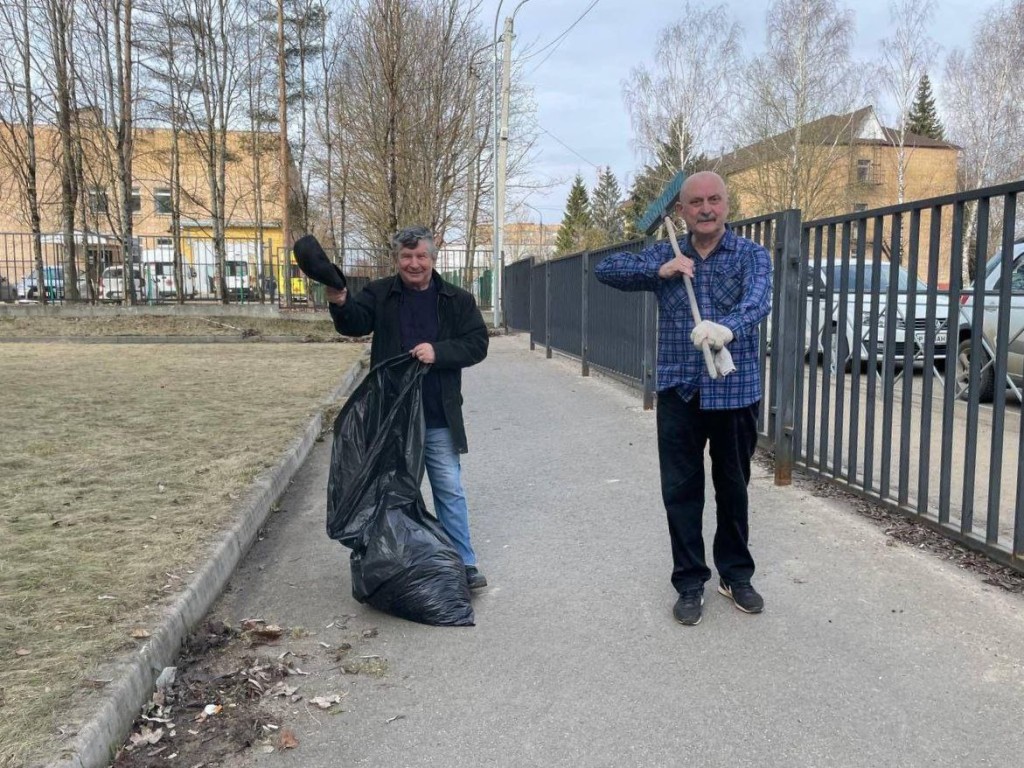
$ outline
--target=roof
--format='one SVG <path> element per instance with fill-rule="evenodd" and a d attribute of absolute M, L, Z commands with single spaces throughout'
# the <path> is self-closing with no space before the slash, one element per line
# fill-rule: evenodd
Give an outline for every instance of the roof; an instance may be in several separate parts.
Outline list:
<path fill-rule="evenodd" d="M 828 115 L 803 125 L 800 130 L 800 141 L 804 144 L 822 144 L 893 146 L 898 145 L 898 130 L 881 125 L 872 105 L 841 115 Z M 721 156 L 716 163 L 718 173 L 728 175 L 782 156 L 792 147 L 796 129 L 791 129 Z M 904 146 L 928 148 L 960 149 L 956 145 L 909 132 L 904 135 Z"/>

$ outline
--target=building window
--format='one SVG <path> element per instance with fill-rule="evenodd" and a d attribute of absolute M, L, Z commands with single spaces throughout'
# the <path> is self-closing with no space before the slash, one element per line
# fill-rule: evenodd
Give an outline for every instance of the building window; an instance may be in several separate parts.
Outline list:
<path fill-rule="evenodd" d="M 165 188 L 156 188 L 154 194 L 155 213 L 160 214 L 168 214 L 172 213 L 172 202 L 170 189 Z"/>
<path fill-rule="evenodd" d="M 159 237 L 156 241 L 157 246 L 172 246 L 173 242 L 172 238 L 163 237 Z"/>
<path fill-rule="evenodd" d="M 141 211 L 141 193 L 139 187 L 133 187 L 131 191 L 130 210 L 133 214 Z"/>
<path fill-rule="evenodd" d="M 858 159 L 857 164 L 857 182 L 869 182 L 871 179 L 871 161 L 867 159 Z"/>
<path fill-rule="evenodd" d="M 94 213 L 107 213 L 108 207 L 107 194 L 105 190 L 99 188 L 89 189 L 88 196 L 88 202 L 90 210 Z"/>

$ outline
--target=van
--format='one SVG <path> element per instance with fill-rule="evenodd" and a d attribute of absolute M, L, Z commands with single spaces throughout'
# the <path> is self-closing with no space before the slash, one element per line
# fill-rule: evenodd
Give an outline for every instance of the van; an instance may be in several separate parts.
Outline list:
<path fill-rule="evenodd" d="M 105 268 L 101 274 L 99 291 L 101 300 L 112 301 L 119 301 L 125 298 L 125 285 L 124 278 L 125 270 L 122 264 Z M 138 267 L 133 265 L 135 292 L 136 298 L 142 299 L 146 298 L 144 282 Z"/>
<path fill-rule="evenodd" d="M 153 294 L 151 298 L 161 299 L 166 298 L 177 298 L 178 292 L 174 264 L 174 249 L 171 243 L 158 241 L 156 248 L 144 249 L 141 253 L 141 261 L 143 270 L 147 278 L 149 287 Z M 182 270 L 182 293 L 186 299 L 195 299 L 197 292 L 197 274 L 195 268 L 184 261 L 181 266 Z"/>

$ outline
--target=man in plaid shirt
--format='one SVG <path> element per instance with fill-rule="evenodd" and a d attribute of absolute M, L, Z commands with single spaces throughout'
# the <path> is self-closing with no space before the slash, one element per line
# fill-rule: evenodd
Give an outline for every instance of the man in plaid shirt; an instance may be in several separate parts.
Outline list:
<path fill-rule="evenodd" d="M 701 621 L 704 585 L 712 576 L 705 560 L 702 523 L 705 494 L 704 451 L 709 444 L 718 517 L 712 555 L 720 578 L 719 591 L 746 613 L 760 613 L 765 602 L 750 583 L 755 567 L 749 548 L 747 484 L 757 439 L 756 423 L 761 396 L 758 351 L 759 324 L 770 312 L 772 259 L 763 247 L 732 232 L 725 226 L 729 211 L 725 182 L 716 173 L 700 172 L 685 179 L 676 207 L 689 229 L 679 246 L 683 255 L 677 258 L 668 242 L 660 242 L 638 253 L 616 253 L 602 260 L 595 269 L 597 280 L 620 290 L 651 290 L 657 295 L 659 306 L 657 430 L 662 492 L 667 513 L 674 564 L 672 582 L 679 595 L 672 613 L 681 624 L 696 625 Z M 714 351 L 727 346 L 737 371 L 727 376 L 711 379 L 701 349 L 706 341 Z M 682 275 L 691 277 L 702 321 L 695 325 Z"/>

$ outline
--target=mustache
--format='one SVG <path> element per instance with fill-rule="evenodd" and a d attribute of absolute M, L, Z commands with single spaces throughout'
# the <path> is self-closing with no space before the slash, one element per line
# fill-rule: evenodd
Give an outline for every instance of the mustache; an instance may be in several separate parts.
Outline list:
<path fill-rule="evenodd" d="M 716 216 L 713 214 L 699 214 L 696 221 L 701 222 L 712 221 L 716 220 Z"/>

